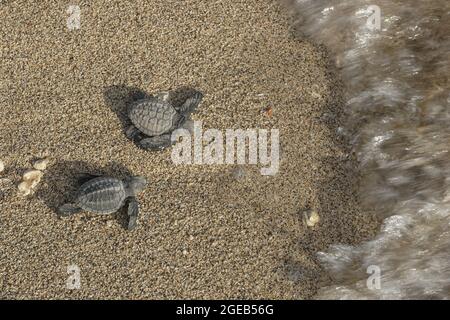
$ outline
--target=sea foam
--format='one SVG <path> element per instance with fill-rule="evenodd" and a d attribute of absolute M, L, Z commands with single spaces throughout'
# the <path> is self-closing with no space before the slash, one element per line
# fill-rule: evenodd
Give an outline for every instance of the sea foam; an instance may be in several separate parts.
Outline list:
<path fill-rule="evenodd" d="M 320 299 L 412 299 L 423 298 L 448 299 L 450 295 L 450 83 L 450 1 L 384 0 L 371 1 L 361 0 L 287 0 L 297 19 L 296 25 L 302 33 L 313 41 L 327 46 L 344 82 L 347 120 L 344 132 L 351 142 L 360 164 L 361 178 L 360 198 L 364 208 L 375 212 L 384 220 L 379 234 L 373 239 L 356 246 L 337 244 L 319 254 L 319 259 L 334 280 L 332 285 L 321 288 L 316 297 Z M 374 266 L 380 271 L 379 289 L 367 284 L 370 276 L 367 270 Z M 375 22 L 379 8 L 379 25 Z"/>

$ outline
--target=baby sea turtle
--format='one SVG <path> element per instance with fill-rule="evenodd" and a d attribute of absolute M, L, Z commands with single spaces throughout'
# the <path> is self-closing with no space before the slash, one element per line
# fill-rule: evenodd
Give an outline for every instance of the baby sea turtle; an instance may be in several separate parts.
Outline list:
<path fill-rule="evenodd" d="M 90 212 L 102 214 L 108 214 L 116 212 L 127 203 L 128 211 L 128 231 L 135 228 L 139 210 L 136 195 L 144 189 L 147 183 L 146 179 L 141 176 L 132 176 L 122 180 L 112 177 L 86 174 L 78 181 L 80 186 L 77 191 L 74 203 L 68 203 L 61 206 L 57 211 L 63 216 L 68 216 L 85 210 Z"/>
<path fill-rule="evenodd" d="M 170 93 L 164 92 L 157 95 L 135 101 L 130 106 L 128 114 L 129 118 L 133 124 L 127 130 L 127 136 L 138 143 L 143 149 L 152 150 L 160 150 L 172 145 L 171 134 L 175 129 L 186 127 L 191 113 L 195 111 L 197 107 L 200 103 L 203 97 L 202 93 L 198 91 L 193 91 L 187 98 L 184 103 L 178 106 L 170 101 Z"/>

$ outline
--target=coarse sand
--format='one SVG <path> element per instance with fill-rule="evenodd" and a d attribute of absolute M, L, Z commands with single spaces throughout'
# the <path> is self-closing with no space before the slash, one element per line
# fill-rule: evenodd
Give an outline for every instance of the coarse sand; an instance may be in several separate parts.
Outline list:
<path fill-rule="evenodd" d="M 348 144 L 337 134 L 342 118 L 341 88 L 324 50 L 295 35 L 288 13 L 276 0 L 228 0 L 74 1 L 80 8 L 80 29 L 70 30 L 67 25 L 68 1 L 39 1 L 30 5 L 27 1 L 11 0 L 0 3 L 0 158 L 6 167 L 0 176 L 0 299 L 96 298 L 170 299 L 179 298 L 280 298 L 293 299 L 312 298 L 318 287 L 330 280 L 318 264 L 315 253 L 333 243 L 355 243 L 373 235 L 378 223 L 369 212 L 360 212 L 356 195 L 358 178 Z M 204 93 L 204 99 L 193 119 L 202 121 L 205 128 L 280 129 L 281 168 L 275 176 L 261 176 L 258 165 L 174 165 L 170 149 L 159 152 L 148 152 L 138 148 L 125 137 L 120 114 L 139 90 L 151 93 L 183 87 L 196 88 Z M 136 230 L 130 232 L 124 229 L 124 211 L 108 217 L 86 213 L 59 219 L 54 210 L 67 200 L 74 189 L 74 177 L 81 172 L 105 173 L 121 177 L 131 173 L 146 176 L 151 183 L 139 197 L 141 212 Z M 33 161 L 47 155 L 51 160 L 32 196 L 17 196 L 17 186 L 24 171 L 32 167 Z M 80 268 L 80 289 L 69 289 L 66 284 L 70 265 Z M 305 226 L 302 211 L 315 208 L 320 216 L 320 222 L 312 228 Z"/>

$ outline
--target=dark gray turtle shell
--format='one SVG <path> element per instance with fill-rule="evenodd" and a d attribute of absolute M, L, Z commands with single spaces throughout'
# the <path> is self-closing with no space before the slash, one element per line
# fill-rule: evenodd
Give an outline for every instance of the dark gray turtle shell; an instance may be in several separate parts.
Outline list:
<path fill-rule="evenodd" d="M 149 136 L 158 136 L 173 130 L 177 127 L 179 122 L 182 117 L 178 113 L 169 103 L 153 98 L 145 99 L 134 102 L 131 107 L 129 113 L 129 118 L 139 131 Z"/>
<path fill-rule="evenodd" d="M 77 205 L 83 209 L 90 212 L 105 214 L 116 212 L 123 206 L 124 202 L 127 197 L 127 193 L 124 185 L 122 181 L 118 179 L 109 177 L 98 177 L 87 182 L 80 186 L 77 195 Z"/>

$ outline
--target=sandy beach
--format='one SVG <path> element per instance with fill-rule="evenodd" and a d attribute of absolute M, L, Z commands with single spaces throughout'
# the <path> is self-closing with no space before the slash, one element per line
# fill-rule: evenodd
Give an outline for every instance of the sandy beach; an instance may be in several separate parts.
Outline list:
<path fill-rule="evenodd" d="M 377 221 L 370 213 L 361 211 L 357 199 L 358 177 L 354 172 L 356 163 L 345 142 L 337 133 L 342 120 L 342 89 L 325 51 L 296 35 L 287 11 L 276 0 L 222 0 L 200 1 L 137 0 L 132 3 L 116 1 L 74 1 L 80 8 L 80 29 L 70 30 L 67 25 L 67 1 L 43 1 L 29 6 L 25 1 L 0 2 L 0 158 L 6 166 L 0 177 L 0 298 L 7 299 L 99 299 L 191 299 L 263 298 L 270 299 L 311 299 L 319 287 L 331 280 L 316 261 L 316 252 L 333 243 L 355 244 L 373 235 L 377 228 Z M 137 93 L 176 89 L 189 86 L 203 92 L 204 99 L 193 119 L 202 121 L 204 128 L 243 128 L 280 129 L 280 169 L 275 176 L 261 176 L 259 165 L 173 165 L 170 150 L 151 152 L 140 149 L 125 137 L 120 113 Z M 74 176 L 80 172 L 102 173 L 122 177 L 131 173 L 146 176 L 150 184 L 139 197 L 141 213 L 136 230 L 124 230 L 124 212 L 109 216 L 86 213 L 60 219 L 55 211 L 74 191 Z M 24 171 L 30 168 L 34 159 L 49 156 L 50 163 L 34 193 L 26 197 L 17 196 L 17 186 Z M 80 267 L 81 288 L 73 290 L 66 288 L 68 266 Z M 312 228 L 305 226 L 302 211 L 311 208 L 320 214 L 320 222 Z"/>

